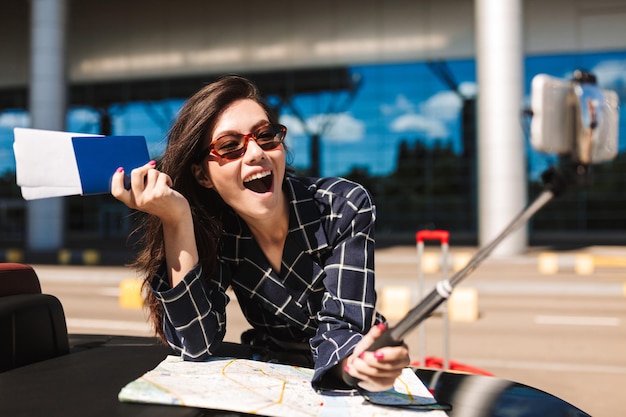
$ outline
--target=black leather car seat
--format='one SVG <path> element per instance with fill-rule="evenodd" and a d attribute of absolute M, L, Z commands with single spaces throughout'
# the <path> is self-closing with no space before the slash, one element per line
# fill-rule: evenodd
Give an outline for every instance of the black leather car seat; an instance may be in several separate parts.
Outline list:
<path fill-rule="evenodd" d="M 42 294 L 39 280 L 33 268 L 28 265 L 16 263 L 0 263 L 0 372 L 69 353 L 69 343 L 64 312 L 60 301 L 54 296 L 47 294 Z"/>

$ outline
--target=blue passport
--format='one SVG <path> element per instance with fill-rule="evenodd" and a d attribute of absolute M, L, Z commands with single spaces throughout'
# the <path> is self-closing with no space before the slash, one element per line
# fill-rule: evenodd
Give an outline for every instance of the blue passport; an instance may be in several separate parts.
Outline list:
<path fill-rule="evenodd" d="M 82 194 L 110 193 L 110 185 L 112 176 L 119 167 L 123 167 L 125 172 L 129 173 L 133 169 L 144 165 L 149 162 L 150 158 L 144 136 L 86 136 L 84 137 L 72 137 L 72 141 L 82 189 Z"/>

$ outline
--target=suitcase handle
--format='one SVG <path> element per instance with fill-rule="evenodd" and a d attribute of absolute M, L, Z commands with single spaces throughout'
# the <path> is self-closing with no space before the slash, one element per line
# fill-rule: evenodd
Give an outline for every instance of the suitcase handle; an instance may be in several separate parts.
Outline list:
<path fill-rule="evenodd" d="M 416 233 L 416 241 L 419 243 L 423 242 L 426 240 L 439 240 L 443 244 L 448 244 L 449 240 L 449 232 L 445 230 L 421 230 Z"/>

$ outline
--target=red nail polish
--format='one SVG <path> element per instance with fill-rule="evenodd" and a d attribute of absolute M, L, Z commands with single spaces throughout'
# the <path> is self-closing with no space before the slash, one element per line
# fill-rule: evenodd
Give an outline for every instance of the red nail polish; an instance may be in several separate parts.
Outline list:
<path fill-rule="evenodd" d="M 373 355 L 374 355 L 374 357 L 378 360 L 380 360 L 384 358 L 384 354 L 383 353 L 379 351 L 375 351 Z"/>
<path fill-rule="evenodd" d="M 376 325 L 377 328 L 381 330 L 385 330 L 387 327 L 386 323 L 380 323 Z"/>
<path fill-rule="evenodd" d="M 364 359 L 365 353 L 366 352 L 362 352 L 358 357 L 361 359 Z"/>
<path fill-rule="evenodd" d="M 151 160 L 149 163 L 149 165 L 154 166 L 156 166 L 156 162 L 155 160 Z"/>
<path fill-rule="evenodd" d="M 345 365 L 343 368 L 345 372 L 349 372 L 350 368 L 348 365 Z"/>
<path fill-rule="evenodd" d="M 123 172 L 124 170 L 124 168 L 122 167 L 118 167 L 116 171 L 118 173 Z"/>

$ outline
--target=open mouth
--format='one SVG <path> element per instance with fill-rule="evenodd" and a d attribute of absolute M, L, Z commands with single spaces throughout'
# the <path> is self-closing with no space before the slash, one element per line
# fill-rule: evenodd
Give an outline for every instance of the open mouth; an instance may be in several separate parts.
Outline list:
<path fill-rule="evenodd" d="M 273 176 L 271 171 L 266 171 L 254 175 L 248 178 L 244 181 L 244 186 L 248 189 L 254 192 L 259 193 L 264 193 L 270 191 L 273 181 Z"/>

